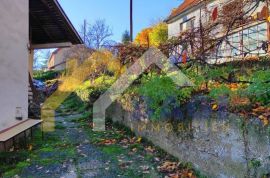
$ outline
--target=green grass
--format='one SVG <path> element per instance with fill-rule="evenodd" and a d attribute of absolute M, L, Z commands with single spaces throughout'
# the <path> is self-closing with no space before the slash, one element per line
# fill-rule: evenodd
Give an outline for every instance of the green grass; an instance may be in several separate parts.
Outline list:
<path fill-rule="evenodd" d="M 38 150 L 41 152 L 54 152 L 56 150 L 52 147 L 45 147 Z"/>
<path fill-rule="evenodd" d="M 33 149 L 31 150 L 22 149 L 17 151 L 12 152 L 0 153 L 0 176 L 8 177 L 12 177 L 16 175 L 21 173 L 23 169 L 27 168 L 28 166 L 33 165 L 46 166 L 52 164 L 60 164 L 66 161 L 71 159 L 75 160 L 77 159 L 76 150 L 76 146 L 72 143 L 67 140 L 61 140 L 58 135 L 51 133 L 46 133 L 43 141 L 39 130 L 35 131 L 33 136 L 33 140 L 30 144 L 31 144 Z M 63 128 L 58 126 L 57 129 L 65 129 Z"/>
<path fill-rule="evenodd" d="M 7 170 L 6 172 L 2 172 L 4 173 L 4 177 L 12 177 L 17 174 L 18 174 L 25 168 L 29 166 L 30 166 L 30 162 L 24 161 L 22 161 L 20 162 L 13 167 L 13 169 L 9 169 L 8 167 L 6 168 Z"/>
<path fill-rule="evenodd" d="M 105 153 L 109 155 L 114 155 L 123 153 L 125 150 L 124 149 L 117 145 L 112 145 L 110 146 L 106 146 L 102 148 L 102 151 Z"/>
<path fill-rule="evenodd" d="M 66 127 L 62 125 L 57 124 L 55 127 L 55 129 L 59 130 L 63 130 L 67 128 Z"/>
<path fill-rule="evenodd" d="M 139 176 L 138 172 L 135 172 L 134 169 L 125 169 L 127 170 L 123 171 L 123 175 L 128 177 L 137 178 L 141 178 L 142 177 L 147 178 L 144 176 L 142 176 L 141 172 Z"/>
<path fill-rule="evenodd" d="M 82 113 L 88 110 L 89 107 L 87 103 L 85 103 L 74 93 L 73 93 L 62 103 L 62 107 L 64 107 L 60 109 L 59 107 L 57 110 L 57 112 L 61 113 L 74 112 L 78 113 Z"/>

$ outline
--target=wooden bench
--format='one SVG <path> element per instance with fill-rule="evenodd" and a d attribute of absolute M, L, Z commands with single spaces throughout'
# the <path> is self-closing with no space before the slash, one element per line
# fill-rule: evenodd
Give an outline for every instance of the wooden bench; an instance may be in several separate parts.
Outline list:
<path fill-rule="evenodd" d="M 0 143 L 4 143 L 4 148 L 6 152 L 6 147 L 5 143 L 9 140 L 14 138 L 22 133 L 24 133 L 25 139 L 26 141 L 26 131 L 30 129 L 31 129 L 31 137 L 32 135 L 32 128 L 42 123 L 42 120 L 27 119 L 27 120 L 6 130 L 1 133 L 0 134 Z M 43 130 L 42 132 L 42 138 L 43 136 Z M 14 141 L 13 139 L 13 143 L 14 145 Z"/>

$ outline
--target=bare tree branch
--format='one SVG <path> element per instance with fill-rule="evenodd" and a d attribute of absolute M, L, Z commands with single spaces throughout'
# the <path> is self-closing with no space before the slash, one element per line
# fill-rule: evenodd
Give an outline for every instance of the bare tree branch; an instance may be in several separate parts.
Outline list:
<path fill-rule="evenodd" d="M 113 42 L 110 38 L 113 34 L 111 28 L 107 25 L 106 24 L 105 20 L 99 20 L 101 19 L 97 20 L 92 24 L 87 24 L 87 26 L 85 29 L 85 25 L 82 25 L 81 28 L 81 35 L 86 35 L 85 38 L 85 43 L 89 48 L 100 49 L 104 47 L 105 47 Z"/>

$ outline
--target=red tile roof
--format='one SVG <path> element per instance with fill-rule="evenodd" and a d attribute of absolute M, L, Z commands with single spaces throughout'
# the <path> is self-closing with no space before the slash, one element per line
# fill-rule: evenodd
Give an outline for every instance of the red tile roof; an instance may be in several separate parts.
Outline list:
<path fill-rule="evenodd" d="M 166 20 L 171 20 L 173 18 L 177 16 L 189 8 L 198 4 L 201 0 L 184 0 L 184 2 L 177 8 L 172 10 L 172 11 L 168 19 Z"/>

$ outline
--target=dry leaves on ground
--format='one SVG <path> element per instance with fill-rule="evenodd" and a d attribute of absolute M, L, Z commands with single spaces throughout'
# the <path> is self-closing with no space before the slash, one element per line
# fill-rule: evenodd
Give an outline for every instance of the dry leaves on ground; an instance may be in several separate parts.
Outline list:
<path fill-rule="evenodd" d="M 213 104 L 212 106 L 212 110 L 215 111 L 217 111 L 219 107 L 217 104 Z"/>
<path fill-rule="evenodd" d="M 108 145 L 106 146 L 111 145 L 116 143 L 116 139 L 107 139 L 102 141 L 98 144 L 104 145 Z"/>
<path fill-rule="evenodd" d="M 194 176 L 193 173 L 193 172 L 189 170 L 186 170 L 182 171 L 178 171 L 175 173 L 170 174 L 164 177 L 167 178 L 196 178 L 195 174 Z"/>
<path fill-rule="evenodd" d="M 229 84 L 228 87 L 232 90 L 230 91 L 234 91 L 238 90 L 239 86 L 240 88 L 240 84 L 234 83 Z"/>
<path fill-rule="evenodd" d="M 259 106 L 255 107 L 257 108 L 252 109 L 253 112 L 257 114 L 267 113 L 270 112 L 270 108 L 269 107 Z"/>
<path fill-rule="evenodd" d="M 194 175 L 192 170 L 186 169 L 180 169 L 180 163 L 178 162 L 165 161 L 162 165 L 157 167 L 158 170 L 163 173 L 168 174 L 164 177 L 167 178 L 196 178 L 196 176 Z"/>
<path fill-rule="evenodd" d="M 137 137 L 139 138 L 135 141 L 138 143 L 140 143 L 142 141 L 142 137 Z"/>
<path fill-rule="evenodd" d="M 175 171 L 178 167 L 180 163 L 175 162 L 165 161 L 162 165 L 157 167 L 159 171 L 165 173 L 169 173 Z"/>
<path fill-rule="evenodd" d="M 119 165 L 120 168 L 122 169 L 126 169 L 134 162 L 132 161 L 128 161 L 124 162 L 118 161 L 121 162 Z"/>
<path fill-rule="evenodd" d="M 153 147 L 149 146 L 144 149 L 148 152 L 154 153 L 155 149 Z"/>
<path fill-rule="evenodd" d="M 264 126 L 269 125 L 270 115 L 270 108 L 268 107 L 259 106 L 254 109 L 252 109 L 252 115 L 256 116 L 262 121 Z"/>
<path fill-rule="evenodd" d="M 149 169 L 150 171 L 150 167 L 148 166 L 140 166 L 140 168 L 141 168 L 143 173 L 145 174 L 149 174 L 150 173 Z"/>

